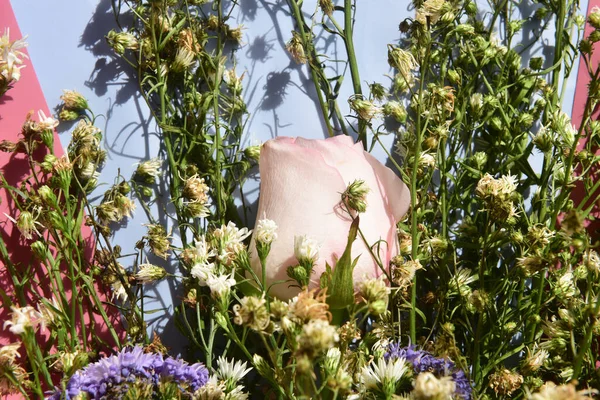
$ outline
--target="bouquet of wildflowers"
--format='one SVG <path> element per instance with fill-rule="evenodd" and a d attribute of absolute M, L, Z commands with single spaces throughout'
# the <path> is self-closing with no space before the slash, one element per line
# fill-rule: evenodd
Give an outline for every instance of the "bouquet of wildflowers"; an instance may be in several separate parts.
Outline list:
<path fill-rule="evenodd" d="M 113 5 L 122 30 L 106 32 L 107 41 L 138 77 L 140 91 L 160 129 L 164 154 L 140 163 L 132 177 L 119 176 L 94 204 L 87 198 L 97 187 L 97 171 L 106 160 L 93 114 L 82 96 L 67 90 L 59 116 L 64 122 L 77 120 L 66 156 L 54 155 L 51 133 L 58 121 L 40 114 L 40 121 L 26 120 L 20 141 L 2 143 L 2 150 L 27 156 L 32 176 L 19 190 L 3 181 L 19 211 L 13 220 L 51 280 L 51 293 L 38 293 L 35 281 L 12 265 L 3 241 L 0 254 L 13 275 L 16 300 L 7 327 L 21 339 L 30 360 L 27 370 L 17 362 L 19 343 L 0 350 L 2 393 L 47 394 L 54 398 L 242 399 L 261 396 L 270 398 L 469 399 L 473 398 L 590 399 L 600 385 L 597 369 L 600 326 L 600 258 L 589 222 L 595 219 L 598 194 L 596 143 L 600 125 L 591 117 L 598 100 L 598 67 L 590 63 L 600 27 L 600 11 L 594 9 L 587 19 L 591 33 L 583 36 L 585 21 L 574 2 L 539 0 L 532 15 L 523 15 L 514 3 L 498 1 L 485 6 L 472 0 L 413 0 L 414 17 L 398 22 L 402 40 L 388 45 L 389 76 L 385 82 L 362 83 L 353 43 L 353 27 L 361 18 L 359 2 L 319 0 L 314 8 L 299 0 L 279 2 L 295 26 L 286 46 L 291 61 L 307 65 L 328 139 L 318 140 L 278 137 L 257 147 L 240 148 L 248 115 L 242 74 L 236 72 L 235 51 L 241 46 L 242 28 L 231 23 L 238 3 L 221 1 L 137 0 Z M 174 319 L 188 343 L 185 359 L 168 356 L 159 341 L 150 342 L 145 323 L 145 287 L 165 278 L 178 282 L 183 291 Z M 578 57 L 591 78 L 582 120 L 576 126 L 561 109 L 566 81 Z M 111 231 L 133 213 L 137 203 L 148 217 L 147 232 L 128 256 L 111 243 Z M 339 94 L 344 76 L 330 76 L 329 60 L 319 51 L 323 40 L 339 42 L 345 50 L 345 64 L 353 90 L 344 116 Z M 242 194 L 240 216 L 235 196 L 257 163 L 261 182 L 256 224 L 246 224 L 248 207 Z M 535 45 L 551 26 L 555 46 L 550 57 L 522 59 L 521 50 Z M 176 228 L 170 231 L 152 211 L 162 201 L 156 192 L 159 178 L 167 183 L 169 208 L 161 204 Z M 92 228 L 95 251 L 91 262 L 82 249 L 81 224 Z M 111 342 L 85 330 L 84 320 L 99 320 L 106 323 Z M 147 261 L 148 254 L 178 263 L 176 274 Z M 48 327 L 51 354 L 45 357 L 35 340 Z M 369 154 L 378 145 L 388 152 L 390 169 Z M 125 334 L 120 335 L 109 321 L 110 311 L 118 310 Z M 101 301 L 95 287 L 110 287 L 110 301 Z M 384 134 L 395 137 L 393 152 L 381 144 Z M 521 33 L 526 26 L 537 34 L 530 40 Z M 38 146 L 48 153 L 41 159 L 33 152 Z M 581 199 L 572 196 L 577 189 L 585 193 Z M 64 282 L 81 291 L 66 291 Z M 103 358 L 93 348 L 103 345 Z"/>

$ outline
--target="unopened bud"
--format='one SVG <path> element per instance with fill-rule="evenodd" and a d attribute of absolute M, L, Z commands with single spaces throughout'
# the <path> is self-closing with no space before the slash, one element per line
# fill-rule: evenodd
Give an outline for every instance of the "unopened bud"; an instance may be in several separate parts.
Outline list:
<path fill-rule="evenodd" d="M 345 204 L 352 210 L 354 210 L 360 213 L 365 212 L 367 205 L 366 201 L 366 197 L 370 190 L 365 184 L 364 180 L 355 180 L 349 185 L 342 195 L 342 198 Z"/>

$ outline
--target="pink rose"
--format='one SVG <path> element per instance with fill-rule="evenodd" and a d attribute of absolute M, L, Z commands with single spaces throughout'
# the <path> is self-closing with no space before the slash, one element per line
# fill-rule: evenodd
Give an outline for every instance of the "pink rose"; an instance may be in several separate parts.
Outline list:
<path fill-rule="evenodd" d="M 366 212 L 360 214 L 360 228 L 370 246 L 381 240 L 386 241 L 379 246 L 379 256 L 385 268 L 388 268 L 390 260 L 398 251 L 396 232 L 396 223 L 407 211 L 410 204 L 409 190 L 393 171 L 383 165 L 348 136 L 338 136 L 323 140 L 312 140 L 301 138 L 279 137 L 264 143 L 260 156 L 260 170 L 261 184 L 257 218 L 274 220 L 278 227 L 277 238 L 273 243 L 267 260 L 266 277 L 268 283 L 289 280 L 286 270 L 289 266 L 299 264 L 294 255 L 294 236 L 307 235 L 315 239 L 320 245 L 319 256 L 311 276 L 311 287 L 317 287 L 321 275 L 325 270 L 326 262 L 334 268 L 335 262 L 344 252 L 352 219 L 340 207 L 341 195 L 350 183 L 358 179 L 364 180 L 369 189 Z M 355 285 L 366 277 L 377 277 L 382 273 L 359 234 L 352 247 L 352 258 L 360 257 L 353 273 Z M 290 287 L 292 282 L 275 284 L 269 292 L 280 299 L 290 299 L 300 291 L 297 287 Z M 260 278 L 261 266 L 252 237 L 252 267 Z"/>

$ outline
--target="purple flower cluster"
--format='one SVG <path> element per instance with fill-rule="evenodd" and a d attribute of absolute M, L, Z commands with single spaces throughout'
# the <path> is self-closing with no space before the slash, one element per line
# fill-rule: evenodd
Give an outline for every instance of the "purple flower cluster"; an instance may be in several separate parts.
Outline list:
<path fill-rule="evenodd" d="M 208 371 L 202 363 L 190 364 L 178 358 L 167 357 L 163 358 L 162 354 L 145 353 L 141 346 L 123 349 L 120 353 L 103 359 L 84 368 L 73 375 L 67 384 L 65 399 L 71 399 L 83 392 L 87 393 L 90 399 L 97 400 L 121 387 L 126 391 L 129 384 L 142 382 L 151 385 L 157 385 L 162 381 L 169 381 L 177 383 L 184 390 L 193 393 L 208 382 Z M 62 394 L 58 390 L 48 400 L 57 400 L 61 399 Z"/>
<path fill-rule="evenodd" d="M 401 347 L 396 342 L 389 345 L 388 350 L 383 357 L 387 360 L 400 358 L 404 358 L 411 363 L 413 370 L 416 374 L 423 372 L 430 372 L 439 377 L 451 376 L 455 384 L 455 394 L 465 400 L 471 400 L 472 387 L 464 372 L 455 365 L 451 360 L 443 358 L 437 358 L 430 353 L 422 350 L 416 350 L 415 346 Z"/>

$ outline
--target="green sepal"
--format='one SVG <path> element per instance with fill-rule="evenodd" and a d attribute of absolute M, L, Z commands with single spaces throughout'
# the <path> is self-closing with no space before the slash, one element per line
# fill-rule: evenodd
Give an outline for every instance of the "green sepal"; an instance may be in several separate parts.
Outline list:
<path fill-rule="evenodd" d="M 352 260 L 351 253 L 352 245 L 357 236 L 359 221 L 358 215 L 352 223 L 350 229 L 347 244 L 344 252 L 336 264 L 331 280 L 331 284 L 328 288 L 328 297 L 327 301 L 331 309 L 343 309 L 354 303 L 354 290 L 353 271 L 359 258 Z"/>

